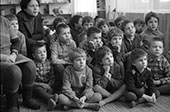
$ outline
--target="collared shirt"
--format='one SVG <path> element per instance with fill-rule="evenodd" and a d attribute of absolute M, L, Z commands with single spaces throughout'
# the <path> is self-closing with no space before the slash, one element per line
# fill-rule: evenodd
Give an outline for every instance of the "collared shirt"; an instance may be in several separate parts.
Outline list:
<path fill-rule="evenodd" d="M 69 58 L 68 55 L 70 51 L 74 48 L 76 48 L 76 44 L 74 40 L 72 40 L 71 38 L 70 43 L 66 44 L 61 43 L 59 40 L 59 39 L 52 41 L 51 44 L 50 49 L 51 47 L 51 57 L 53 62 L 56 62 L 53 64 L 62 64 L 61 60 L 68 62 L 69 62 Z"/>
<path fill-rule="evenodd" d="M 170 82 L 170 65 L 166 58 L 162 55 L 161 56 L 156 58 L 149 56 L 148 61 L 148 66 L 151 70 L 153 74 L 153 79 L 155 80 L 159 80 L 167 82 L 167 81 Z"/>
<path fill-rule="evenodd" d="M 51 60 L 47 60 L 43 63 L 36 61 L 34 61 L 36 66 L 36 80 L 34 81 L 39 82 L 46 83 L 52 85 L 54 82 L 54 74 L 52 65 L 50 61 Z"/>

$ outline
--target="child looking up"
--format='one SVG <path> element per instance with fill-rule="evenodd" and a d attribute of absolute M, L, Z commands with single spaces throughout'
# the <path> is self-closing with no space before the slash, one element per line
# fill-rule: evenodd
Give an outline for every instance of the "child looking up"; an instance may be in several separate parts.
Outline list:
<path fill-rule="evenodd" d="M 99 102 L 100 106 L 102 106 L 108 103 L 117 99 L 122 96 L 125 91 L 126 87 L 124 83 L 124 74 L 121 74 L 120 67 L 117 63 L 114 62 L 114 58 L 113 57 L 112 52 L 108 47 L 104 46 L 102 47 L 101 47 L 95 52 L 95 56 L 96 62 L 95 66 L 93 70 L 94 70 L 94 81 L 96 85 L 94 88 L 95 91 L 100 93 L 104 98 L 104 99 Z"/>
<path fill-rule="evenodd" d="M 156 90 L 153 81 L 152 74 L 151 70 L 147 67 L 148 63 L 147 62 L 147 53 L 143 50 L 139 48 L 132 50 L 131 57 L 132 64 L 131 66 L 126 73 L 125 82 L 127 86 L 127 94 L 125 94 L 126 100 L 131 103 L 130 104 L 129 106 L 132 108 L 138 104 L 143 103 L 146 101 L 148 102 L 155 103 L 159 95 L 159 91 Z"/>
<path fill-rule="evenodd" d="M 149 53 L 150 55 L 148 61 L 148 66 L 151 70 L 153 74 L 154 83 L 156 87 L 160 92 L 160 94 L 169 95 L 170 95 L 170 65 L 168 61 L 163 55 L 163 48 L 164 50 L 163 44 L 163 40 L 161 38 L 157 37 L 156 37 L 152 39 L 150 46 L 150 53 Z"/>
<path fill-rule="evenodd" d="M 57 74 L 56 77 L 56 83 L 58 83 L 54 85 L 56 85 L 56 89 L 58 89 L 55 91 L 59 92 L 61 90 L 62 84 L 62 79 L 64 70 L 67 65 L 71 63 L 70 62 L 68 55 L 70 51 L 74 48 L 76 48 L 76 44 L 74 40 L 71 37 L 70 29 L 68 25 L 64 24 L 60 24 L 60 26 L 59 24 L 56 30 L 57 38 L 52 41 L 51 44 L 51 55 L 52 63 L 53 63 L 55 67 L 54 68 L 55 74 Z"/>
<path fill-rule="evenodd" d="M 77 49 L 73 49 L 73 50 L 69 55 L 70 60 L 72 63 L 72 65 L 67 66 L 64 72 L 62 94 L 59 95 L 59 102 L 64 105 L 65 105 L 64 107 L 65 109 L 71 107 L 85 108 L 89 108 L 97 110 L 99 110 L 100 107 L 98 103 L 94 103 L 100 101 L 102 97 L 101 96 L 99 93 L 94 93 L 93 88 L 93 82 L 92 71 L 86 64 L 86 55 L 84 51 L 82 49 L 78 48 Z"/>
<path fill-rule="evenodd" d="M 34 88 L 34 95 L 39 98 L 43 101 L 48 103 L 48 110 L 53 110 L 55 108 L 57 100 L 58 100 L 58 96 L 57 94 L 53 95 L 52 96 L 53 91 L 52 88 L 55 80 L 53 68 L 52 63 L 47 58 L 47 52 L 45 44 L 37 44 L 32 47 L 32 48 L 34 52 L 33 53 L 34 61 L 36 65 L 36 76 Z"/>

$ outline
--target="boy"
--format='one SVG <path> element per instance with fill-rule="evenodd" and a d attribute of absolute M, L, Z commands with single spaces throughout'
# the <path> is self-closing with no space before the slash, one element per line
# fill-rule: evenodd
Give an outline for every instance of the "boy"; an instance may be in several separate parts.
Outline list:
<path fill-rule="evenodd" d="M 18 20 L 16 16 L 12 14 L 7 15 L 5 17 L 9 20 L 10 24 L 10 27 L 16 32 L 18 37 L 19 37 L 21 43 L 19 51 L 19 53 L 25 56 L 27 56 L 27 51 L 25 39 L 25 35 L 19 31 L 19 29 Z"/>
<path fill-rule="evenodd" d="M 144 20 L 140 18 L 136 18 L 133 23 L 134 23 L 134 25 L 136 29 L 136 34 L 138 34 L 142 33 L 145 27 L 145 21 Z"/>
<path fill-rule="evenodd" d="M 100 93 L 105 99 L 104 99 L 99 102 L 100 106 L 102 106 L 108 103 L 117 99 L 122 96 L 126 88 L 125 84 L 124 83 L 124 74 L 121 74 L 120 67 L 117 63 L 114 62 L 114 57 L 113 59 L 112 51 L 106 46 L 102 46 L 104 47 L 100 47 L 95 53 L 96 64 L 93 70 L 94 70 L 94 81 L 96 85 L 94 88 L 95 91 Z"/>
<path fill-rule="evenodd" d="M 124 20 L 126 20 L 126 17 L 124 16 L 121 16 L 117 17 L 114 21 L 116 27 L 120 29 L 123 27 L 121 26 Z"/>
<path fill-rule="evenodd" d="M 54 75 L 52 63 L 47 58 L 47 52 L 45 44 L 39 44 L 41 43 L 34 45 L 32 48 L 34 52 L 33 53 L 34 60 L 36 67 L 36 77 L 34 87 L 34 95 L 37 97 L 41 98 L 44 102 L 48 102 L 48 110 L 53 110 L 55 108 L 57 100 L 58 100 L 58 96 L 57 94 L 53 95 L 52 96 L 53 91 L 52 88 L 55 80 L 54 79 Z"/>
<path fill-rule="evenodd" d="M 87 40 L 85 40 L 80 44 L 80 48 L 84 49 L 87 55 L 87 64 L 91 67 L 93 67 L 95 63 L 94 56 L 95 51 L 103 45 L 102 39 L 102 35 L 100 29 L 96 27 L 92 27 L 88 29 L 87 34 Z"/>
<path fill-rule="evenodd" d="M 86 64 L 86 56 L 85 52 L 81 49 L 79 48 L 75 48 L 77 49 L 73 49 L 71 53 L 69 55 L 70 60 L 72 63 L 72 65 L 66 67 L 65 72 L 64 70 L 63 85 L 62 90 L 62 94 L 59 95 L 59 102 L 64 105 L 65 105 L 64 108 L 67 109 L 70 107 L 87 108 L 98 110 L 100 109 L 100 107 L 98 103 L 94 103 L 99 101 L 102 99 L 101 94 L 97 93 L 94 93 L 93 88 L 93 82 L 92 71 Z"/>
<path fill-rule="evenodd" d="M 119 28 L 115 27 L 111 29 L 110 29 L 108 33 L 108 42 L 107 46 L 112 50 L 112 52 L 115 62 L 121 66 L 121 74 L 124 74 L 124 64 L 123 64 L 125 61 L 125 54 L 123 50 L 123 42 L 122 44 L 123 40 L 123 33 Z"/>
<path fill-rule="evenodd" d="M 165 95 L 170 95 L 170 65 L 168 61 L 163 55 L 163 51 L 164 47 L 163 46 L 163 40 L 161 38 L 157 37 L 156 37 L 152 39 L 150 46 L 150 51 L 149 55 L 150 54 L 148 62 L 148 66 L 151 70 L 153 74 L 154 83 L 156 87 L 160 92 L 160 94 L 164 95 L 167 94 Z"/>
<path fill-rule="evenodd" d="M 125 82 L 127 86 L 127 93 L 125 95 L 126 100 L 131 103 L 130 104 L 129 106 L 132 108 L 138 104 L 143 103 L 146 101 L 148 102 L 155 103 L 159 95 L 159 91 L 156 90 L 154 85 L 152 77 L 152 73 L 150 69 L 147 66 L 147 53 L 143 50 L 139 48 L 132 50 L 131 57 L 132 64 L 131 66 L 126 73 Z"/>
<path fill-rule="evenodd" d="M 159 20 L 159 18 L 157 14 L 153 12 L 148 12 L 150 13 L 147 13 L 145 17 L 145 22 L 147 27 L 140 35 L 143 43 L 144 51 L 145 49 L 148 53 L 150 42 L 152 39 L 152 38 L 156 37 L 163 38 L 163 33 L 158 30 Z"/>
<path fill-rule="evenodd" d="M 69 58 L 68 55 L 70 51 L 74 48 L 76 48 L 76 44 L 74 40 L 71 37 L 70 29 L 68 25 L 64 24 L 60 24 L 56 29 L 57 39 L 53 39 L 55 40 L 51 42 L 51 55 L 52 63 L 53 63 L 55 67 L 54 70 L 56 75 L 57 73 L 56 79 L 56 83 L 58 83 L 54 85 L 56 85 L 56 89 L 58 93 L 61 89 L 62 85 L 62 79 L 64 70 L 67 65 L 70 64 Z"/>
<path fill-rule="evenodd" d="M 90 16 L 85 16 L 83 19 L 82 24 L 83 28 L 83 32 L 80 33 L 78 37 L 78 42 L 79 44 L 83 41 L 87 39 L 87 31 L 89 28 L 94 26 L 94 19 Z"/>

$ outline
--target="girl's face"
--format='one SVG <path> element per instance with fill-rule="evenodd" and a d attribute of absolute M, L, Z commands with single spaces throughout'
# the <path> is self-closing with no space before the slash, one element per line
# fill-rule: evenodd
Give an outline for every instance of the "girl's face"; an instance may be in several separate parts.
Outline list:
<path fill-rule="evenodd" d="M 144 32 L 143 31 L 145 27 L 145 24 L 143 24 L 137 23 L 135 26 L 137 34 L 138 33 Z"/>
<path fill-rule="evenodd" d="M 16 31 L 19 29 L 18 20 L 11 20 L 10 23 L 11 28 L 15 30 Z"/>
<path fill-rule="evenodd" d="M 100 29 L 101 29 L 103 33 L 107 33 L 109 30 L 109 28 L 107 24 L 105 24 L 101 26 Z"/>
<path fill-rule="evenodd" d="M 70 28 L 61 28 L 60 33 L 59 32 L 58 36 L 61 42 L 63 42 L 65 44 L 69 43 L 71 38 Z"/>
<path fill-rule="evenodd" d="M 94 43 L 98 43 L 102 42 L 101 38 L 102 39 L 101 33 L 94 33 L 89 36 L 91 37 L 88 37 L 90 41 L 93 41 Z"/>
<path fill-rule="evenodd" d="M 147 66 L 147 62 L 148 64 L 147 60 L 147 56 L 143 56 L 135 60 L 134 64 L 132 65 L 136 66 L 136 67 L 139 71 L 143 71 Z"/>
<path fill-rule="evenodd" d="M 41 62 L 45 62 L 46 58 L 47 58 L 47 54 L 46 47 L 44 46 L 39 48 L 38 48 L 33 55 L 36 60 Z"/>
<path fill-rule="evenodd" d="M 162 55 L 163 51 L 163 43 L 160 41 L 153 41 L 155 42 L 151 42 L 150 51 L 153 55 L 157 57 L 161 55 Z"/>
<path fill-rule="evenodd" d="M 122 44 L 122 36 L 116 36 L 112 37 L 112 38 L 110 42 L 112 46 L 121 46 Z"/>
<path fill-rule="evenodd" d="M 83 70 L 86 65 L 86 57 L 84 56 L 80 57 L 78 57 L 74 59 L 73 64 L 74 69 L 79 70 L 77 71 L 82 70 Z"/>
<path fill-rule="evenodd" d="M 75 23 L 75 26 L 78 30 L 80 28 L 81 29 L 82 28 L 82 24 L 83 18 L 79 18 L 78 23 Z"/>
<path fill-rule="evenodd" d="M 32 16 L 37 16 L 38 15 L 40 6 L 39 5 L 37 1 L 38 0 L 31 0 L 28 4 L 27 8 L 25 9 L 24 10 L 29 14 Z"/>
<path fill-rule="evenodd" d="M 148 28 L 153 31 L 155 31 L 157 29 L 158 25 L 158 19 L 154 17 L 151 17 L 151 18 L 147 23 Z"/>
<path fill-rule="evenodd" d="M 93 22 L 87 22 L 83 24 L 84 30 L 86 30 L 86 31 L 91 27 L 93 26 Z"/>
<path fill-rule="evenodd" d="M 128 37 L 134 36 L 136 31 L 136 30 L 133 23 L 131 22 L 127 24 L 126 23 L 124 30 L 125 35 Z"/>
<path fill-rule="evenodd" d="M 113 56 L 111 52 L 108 52 L 102 59 L 102 65 L 111 66 L 113 65 L 114 61 L 114 60 Z"/>

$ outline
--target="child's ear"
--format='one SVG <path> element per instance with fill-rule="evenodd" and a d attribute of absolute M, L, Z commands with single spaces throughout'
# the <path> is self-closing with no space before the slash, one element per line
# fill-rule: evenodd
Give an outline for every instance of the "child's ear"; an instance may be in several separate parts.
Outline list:
<path fill-rule="evenodd" d="M 35 58 L 35 54 L 34 53 L 32 54 L 33 58 Z"/>

